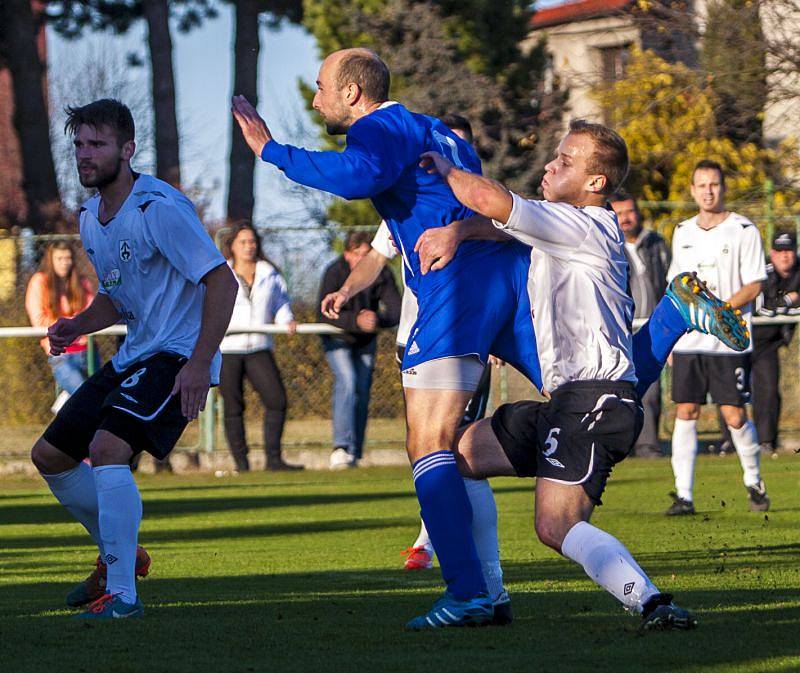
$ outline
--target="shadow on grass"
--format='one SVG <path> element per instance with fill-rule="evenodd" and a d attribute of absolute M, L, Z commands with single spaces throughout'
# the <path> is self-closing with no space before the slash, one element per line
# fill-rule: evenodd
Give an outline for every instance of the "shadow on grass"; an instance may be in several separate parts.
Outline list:
<path fill-rule="evenodd" d="M 15 672 L 51 670 L 61 661 L 84 662 L 79 670 L 92 671 L 93 661 L 117 662 L 116 671 L 331 671 L 335 670 L 408 671 L 409 662 L 424 661 L 426 669 L 452 671 L 521 670 L 635 673 L 663 673 L 681 670 L 725 671 L 735 665 L 751 671 L 766 671 L 765 659 L 798 655 L 797 634 L 800 627 L 800 589 L 741 589 L 683 592 L 681 602 L 696 611 L 702 623 L 697 632 L 637 635 L 638 618 L 624 613 L 611 597 L 596 589 L 520 591 L 513 594 L 516 622 L 507 628 L 462 629 L 416 634 L 402 632 L 403 621 L 428 608 L 439 592 L 436 573 L 409 575 L 398 571 L 354 570 L 226 577 L 149 578 L 139 585 L 148 613 L 141 622 L 88 627 L 51 613 L 67 588 L 64 584 L 44 583 L 4 588 L 0 629 L 16 663 Z M 512 565 L 511 573 L 528 572 L 537 563 Z"/>

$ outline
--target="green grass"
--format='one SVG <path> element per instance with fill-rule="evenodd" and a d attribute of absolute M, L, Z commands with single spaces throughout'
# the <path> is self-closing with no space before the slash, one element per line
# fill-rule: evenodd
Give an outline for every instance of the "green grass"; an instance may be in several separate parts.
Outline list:
<path fill-rule="evenodd" d="M 619 467 L 593 522 L 623 539 L 658 586 L 675 593 L 680 603 L 697 611 L 701 626 L 696 632 L 636 635 L 638 621 L 588 580 L 581 569 L 538 544 L 532 533 L 532 481 L 495 480 L 501 527 L 502 552 L 517 619 L 511 627 L 406 634 L 401 627 L 407 619 L 428 608 L 440 590 L 438 571 L 403 573 L 399 551 L 417 535 L 417 508 L 407 469 L 387 469 L 278 476 L 255 474 L 222 480 L 204 476 L 160 476 L 140 479 L 146 512 L 140 537 L 154 558 L 152 575 L 139 584 L 147 615 L 142 621 L 88 625 L 70 620 L 62 604 L 64 593 L 90 569 L 94 553 L 81 527 L 71 521 L 37 480 L 4 480 L 0 502 L 0 672 L 106 671 L 113 673 L 292 671 L 560 672 L 723 672 L 800 671 L 800 457 L 784 456 L 763 466 L 775 509 L 767 516 L 749 513 L 736 458 L 703 457 L 698 464 L 698 516 L 676 520 L 662 516 L 672 476 L 668 461 L 628 461 Z"/>

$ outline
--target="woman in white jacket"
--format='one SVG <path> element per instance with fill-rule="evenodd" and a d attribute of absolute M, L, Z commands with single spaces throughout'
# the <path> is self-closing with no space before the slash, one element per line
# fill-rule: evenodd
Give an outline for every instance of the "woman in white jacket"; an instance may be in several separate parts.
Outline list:
<path fill-rule="evenodd" d="M 273 338 L 267 334 L 247 333 L 226 336 L 221 343 L 222 359 L 220 389 L 224 402 L 224 423 L 226 438 L 238 471 L 249 471 L 248 450 L 243 419 L 244 405 L 243 383 L 246 376 L 257 391 L 264 405 L 263 433 L 266 458 L 266 469 L 279 471 L 303 469 L 284 462 L 281 455 L 281 440 L 286 413 L 286 392 L 272 352 Z M 290 334 L 295 333 L 296 323 L 292 312 L 285 282 L 277 269 L 264 255 L 258 233 L 250 224 L 241 224 L 234 227 L 228 239 L 227 251 L 228 262 L 235 274 L 239 287 L 230 327 L 240 329 L 255 325 L 275 323 L 288 325 Z"/>

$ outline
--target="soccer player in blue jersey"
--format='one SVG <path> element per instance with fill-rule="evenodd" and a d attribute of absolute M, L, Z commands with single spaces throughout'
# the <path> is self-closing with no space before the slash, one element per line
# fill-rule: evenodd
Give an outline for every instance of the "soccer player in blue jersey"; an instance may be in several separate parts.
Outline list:
<path fill-rule="evenodd" d="M 459 204 L 442 180 L 418 168 L 419 154 L 431 150 L 442 152 L 464 169 L 480 173 L 480 161 L 472 148 L 437 119 L 410 112 L 400 104 L 388 102 L 389 71 L 376 54 L 364 49 L 348 49 L 331 54 L 320 67 L 314 106 L 324 119 L 330 134 L 347 133 L 347 146 L 343 152 L 313 152 L 277 143 L 256 111 L 242 96 L 233 99 L 233 112 L 251 149 L 264 160 L 277 166 L 292 180 L 348 198 L 370 198 L 387 224 L 404 257 L 408 287 L 418 296 L 419 312 L 402 364 L 407 413 L 407 450 L 414 469 L 414 481 L 423 517 L 438 555 L 448 590 L 444 599 L 450 624 L 484 623 L 492 619 L 493 610 L 471 532 L 472 510 L 451 449 L 464 408 L 475 390 L 490 352 L 512 364 L 539 386 L 539 370 L 526 287 L 529 250 L 519 243 L 466 242 L 442 273 L 422 276 L 414 246 L 422 231 L 467 218 L 473 213 Z"/>

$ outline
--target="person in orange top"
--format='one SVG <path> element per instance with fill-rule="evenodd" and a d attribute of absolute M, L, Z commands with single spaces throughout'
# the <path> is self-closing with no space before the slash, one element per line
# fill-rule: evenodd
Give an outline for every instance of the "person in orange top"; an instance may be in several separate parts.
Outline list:
<path fill-rule="evenodd" d="M 42 259 L 40 269 L 31 277 L 26 291 L 25 306 L 32 325 L 36 327 L 49 327 L 60 317 L 71 317 L 87 308 L 91 303 L 95 293 L 92 285 L 88 278 L 80 274 L 75 263 L 73 248 L 69 242 L 57 241 L 48 246 Z M 49 356 L 50 346 L 47 336 L 40 343 L 45 351 L 55 379 L 60 388 L 70 395 L 81 385 L 88 375 L 87 340 L 85 336 L 72 343 L 60 356 Z"/>

